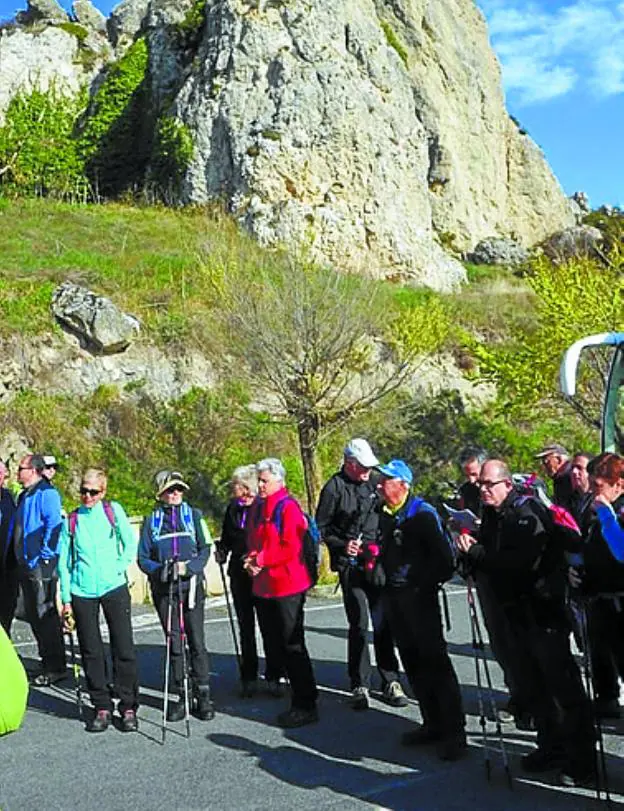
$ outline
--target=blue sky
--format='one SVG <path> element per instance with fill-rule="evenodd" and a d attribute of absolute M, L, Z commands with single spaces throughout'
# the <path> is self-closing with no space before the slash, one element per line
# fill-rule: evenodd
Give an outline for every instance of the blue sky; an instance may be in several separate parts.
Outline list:
<path fill-rule="evenodd" d="M 508 109 L 541 147 L 567 193 L 582 190 L 587 192 L 594 207 L 607 203 L 624 207 L 624 0 L 476 0 L 488 18 L 491 38 L 502 64 Z M 27 3 L 17 0 L 0 0 L 0 18 L 12 16 L 17 9 L 25 7 Z M 109 0 L 96 0 L 94 4 L 107 14 L 116 3 Z M 63 0 L 62 5 L 69 9 L 72 2 Z"/>

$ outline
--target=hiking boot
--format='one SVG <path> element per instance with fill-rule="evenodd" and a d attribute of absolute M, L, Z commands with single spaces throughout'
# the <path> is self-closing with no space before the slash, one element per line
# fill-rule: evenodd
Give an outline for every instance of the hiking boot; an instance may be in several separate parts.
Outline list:
<path fill-rule="evenodd" d="M 446 761 L 454 761 L 459 759 L 465 754 L 467 747 L 466 735 L 463 732 L 440 740 L 436 748 L 436 752 L 439 759 Z"/>
<path fill-rule="evenodd" d="M 278 680 L 267 680 L 267 690 L 270 697 L 277 698 L 284 698 L 284 688 L 283 683 Z"/>
<path fill-rule="evenodd" d="M 408 706 L 408 701 L 401 685 L 397 680 L 387 683 L 383 691 L 383 698 L 386 703 L 394 707 L 404 707 Z"/>
<path fill-rule="evenodd" d="M 278 715 L 277 720 L 279 725 L 283 728 L 296 728 L 317 722 L 319 719 L 317 708 L 308 709 L 296 708 L 291 709 Z"/>
<path fill-rule="evenodd" d="M 256 694 L 257 690 L 257 680 L 243 680 L 241 683 L 241 687 L 240 694 L 242 698 L 251 698 Z"/>
<path fill-rule="evenodd" d="M 132 709 L 128 709 L 123 712 L 121 720 L 121 730 L 124 732 L 138 732 L 138 721 L 136 711 Z"/>
<path fill-rule="evenodd" d="M 107 730 L 111 723 L 112 718 L 110 710 L 100 709 L 87 727 L 87 731 L 95 733 L 103 732 Z"/>
<path fill-rule="evenodd" d="M 367 688 L 362 686 L 358 686 L 353 689 L 351 698 L 350 699 L 350 705 L 355 710 L 368 710 L 370 705 L 369 696 L 369 692 Z"/>
<path fill-rule="evenodd" d="M 613 719 L 620 719 L 622 716 L 622 710 L 617 699 L 598 699 L 595 703 L 595 713 L 597 718 L 606 720 Z"/>
<path fill-rule="evenodd" d="M 199 688 L 197 695 L 197 701 L 195 714 L 198 719 L 204 721 L 211 721 L 215 716 L 215 711 L 214 704 L 210 697 L 210 690 L 206 688 Z"/>
<path fill-rule="evenodd" d="M 521 766 L 522 770 L 528 773 L 540 773 L 563 768 L 566 764 L 565 756 L 561 750 L 544 750 L 539 748 L 521 758 Z"/>
<path fill-rule="evenodd" d="M 497 716 L 498 720 L 502 723 L 513 723 L 515 720 L 515 707 L 513 701 L 510 699 L 505 707 L 500 708 L 497 712 Z"/>
<path fill-rule="evenodd" d="M 177 722 L 183 720 L 186 714 L 184 699 L 180 697 L 177 702 L 169 702 L 166 717 L 167 721 L 172 722 Z"/>
<path fill-rule="evenodd" d="M 405 746 L 415 746 L 424 745 L 439 741 L 441 736 L 439 732 L 425 725 L 419 726 L 405 733 L 401 737 L 401 744 Z"/>
<path fill-rule="evenodd" d="M 65 679 L 67 675 L 65 671 L 52 672 L 44 671 L 34 677 L 31 681 L 31 685 L 38 687 L 48 687 Z"/>

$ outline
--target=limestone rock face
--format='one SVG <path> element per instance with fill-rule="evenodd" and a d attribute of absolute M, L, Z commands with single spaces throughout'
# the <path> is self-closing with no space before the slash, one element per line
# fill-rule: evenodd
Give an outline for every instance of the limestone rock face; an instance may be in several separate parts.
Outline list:
<path fill-rule="evenodd" d="M 6 361 L 0 372 L 0 404 L 8 404 L 22 389 L 30 389 L 36 392 L 82 396 L 90 394 L 103 385 L 116 385 L 123 391 L 128 387 L 139 394 L 144 394 L 156 401 L 175 400 L 194 387 L 210 388 L 218 382 L 207 358 L 196 350 L 189 349 L 172 353 L 140 341 L 134 342 L 122 353 L 111 355 L 95 355 L 80 345 L 79 338 L 68 332 L 59 336 L 48 334 L 27 339 L 17 335 L 0 340 L 0 350 Z"/>
<path fill-rule="evenodd" d="M 198 49 L 191 67 L 180 73 L 178 91 L 172 110 L 193 131 L 196 153 L 187 173 L 183 199 L 189 203 L 221 198 L 263 244 L 304 244 L 316 258 L 346 269 L 414 280 L 445 289 L 463 277 L 460 266 L 443 252 L 435 237 L 453 235 L 457 248 L 467 250 L 489 235 L 508 236 L 526 246 L 573 222 L 572 210 L 538 148 L 509 117 L 504 106 L 499 67 L 488 41 L 486 23 L 472 0 L 288 0 L 219 0 L 208 4 Z M 167 45 L 157 27 L 147 26 L 154 60 L 165 63 Z"/>
<path fill-rule="evenodd" d="M 122 0 L 112 11 L 107 24 L 109 36 L 114 47 L 118 50 L 122 50 L 131 43 L 140 30 L 148 10 L 150 0 Z"/>
<path fill-rule="evenodd" d="M 19 12 L 16 16 L 17 22 L 22 25 L 29 25 L 42 22 L 61 23 L 69 21 L 69 17 L 56 0 L 28 0 L 26 11 Z"/>
<path fill-rule="evenodd" d="M 104 35 L 107 33 L 107 18 L 88 0 L 74 0 L 73 5 L 73 12 L 78 23 L 84 26 L 88 29 Z"/>
<path fill-rule="evenodd" d="M 19 91 L 27 93 L 36 88 L 46 91 L 52 87 L 75 95 L 85 83 L 86 75 L 75 62 L 78 51 L 78 39 L 61 29 L 53 27 L 49 27 L 36 34 L 25 31 L 17 30 L 0 36 L 0 125 L 2 122 L 4 113 L 12 97 Z"/>
<path fill-rule="evenodd" d="M 54 291 L 52 299 L 52 311 L 56 318 L 79 337 L 85 346 L 105 354 L 120 352 L 127 348 L 139 330 L 138 321 L 133 317 L 119 310 L 110 299 L 100 296 L 85 288 L 69 282 L 65 282 Z"/>

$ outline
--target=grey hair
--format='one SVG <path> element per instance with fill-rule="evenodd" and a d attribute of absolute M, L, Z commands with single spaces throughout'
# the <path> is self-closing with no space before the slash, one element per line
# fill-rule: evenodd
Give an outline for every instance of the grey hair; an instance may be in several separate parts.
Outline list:
<path fill-rule="evenodd" d="M 283 465 L 279 459 L 275 458 L 265 458 L 258 462 L 255 467 L 258 474 L 267 471 L 277 479 L 284 483 L 286 478 L 286 473 Z"/>
<path fill-rule="evenodd" d="M 462 450 L 459 456 L 459 463 L 462 467 L 469 462 L 476 461 L 479 465 L 483 465 L 484 462 L 488 460 L 488 453 L 482 448 L 474 446 L 470 447 L 467 447 Z"/>
<path fill-rule="evenodd" d="M 231 484 L 239 483 L 248 489 L 251 494 L 256 495 L 257 493 L 257 475 L 256 464 L 238 466 L 233 472 L 231 478 Z"/>

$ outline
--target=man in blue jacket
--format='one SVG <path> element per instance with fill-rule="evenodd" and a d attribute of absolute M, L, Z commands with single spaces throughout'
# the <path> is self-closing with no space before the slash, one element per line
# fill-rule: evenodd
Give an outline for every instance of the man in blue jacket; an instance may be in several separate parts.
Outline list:
<path fill-rule="evenodd" d="M 10 531 L 15 510 L 15 505 L 11 491 L 3 486 L 8 474 L 8 468 L 4 462 L 0 460 L 0 623 L 9 637 L 12 621 L 14 616 L 18 589 L 15 557 L 10 542 Z"/>
<path fill-rule="evenodd" d="M 66 660 L 60 620 L 56 605 L 58 544 L 62 521 L 60 496 L 57 491 L 42 475 L 45 464 L 42 456 L 30 453 L 20 461 L 17 478 L 23 489 L 19 497 L 13 525 L 12 539 L 26 616 L 37 642 L 43 668 L 33 681 L 36 686 L 47 686 L 65 678 Z"/>

